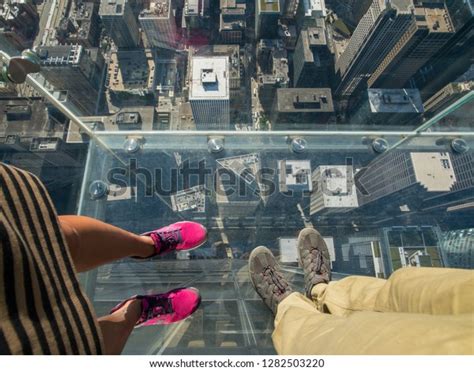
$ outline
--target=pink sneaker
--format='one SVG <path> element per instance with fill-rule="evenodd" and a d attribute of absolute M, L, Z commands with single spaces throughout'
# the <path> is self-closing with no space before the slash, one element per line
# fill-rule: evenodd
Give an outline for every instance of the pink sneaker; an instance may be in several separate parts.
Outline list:
<path fill-rule="evenodd" d="M 206 242 L 207 238 L 207 231 L 205 227 L 198 223 L 187 221 L 178 222 L 156 230 L 142 234 L 142 235 L 149 236 L 153 239 L 155 246 L 155 253 L 148 258 L 158 255 L 162 255 L 174 251 L 192 250 L 198 248 Z"/>
<path fill-rule="evenodd" d="M 163 294 L 145 295 L 136 295 L 120 303 L 109 312 L 111 314 L 123 307 L 128 301 L 136 299 L 141 300 L 142 313 L 135 325 L 135 327 L 158 325 L 165 325 L 182 320 L 192 315 L 200 305 L 201 297 L 197 288 L 181 288 L 175 289 Z"/>

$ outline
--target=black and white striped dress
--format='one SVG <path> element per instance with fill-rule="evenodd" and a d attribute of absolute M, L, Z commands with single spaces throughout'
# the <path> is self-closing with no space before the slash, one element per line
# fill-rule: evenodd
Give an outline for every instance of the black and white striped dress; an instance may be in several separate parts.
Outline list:
<path fill-rule="evenodd" d="M 44 186 L 34 175 L 0 163 L 0 354 L 100 354 L 104 351 L 101 335 L 93 308 L 80 287 L 69 251 L 58 221 L 55 209 Z"/>

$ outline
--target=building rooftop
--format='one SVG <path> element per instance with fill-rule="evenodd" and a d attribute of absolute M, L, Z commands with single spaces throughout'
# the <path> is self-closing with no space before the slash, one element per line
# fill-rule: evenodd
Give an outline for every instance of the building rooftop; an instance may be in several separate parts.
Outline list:
<path fill-rule="evenodd" d="M 312 16 L 316 14 L 314 13 L 318 13 L 325 18 L 326 14 L 326 9 L 325 0 L 302 0 L 303 4 L 304 11 L 306 16 Z"/>
<path fill-rule="evenodd" d="M 206 195 L 204 187 L 200 185 L 184 190 L 179 191 L 171 196 L 171 202 L 173 210 L 178 212 L 189 211 L 198 212 L 202 213 L 206 211 Z"/>
<path fill-rule="evenodd" d="M 335 208 L 339 208 L 358 207 L 358 201 L 352 166 L 340 165 L 324 165 L 319 167 L 313 172 L 312 181 L 319 181 L 318 185 L 313 184 L 316 193 L 322 194 L 322 198 L 324 207 Z"/>
<path fill-rule="evenodd" d="M 94 37 L 93 32 L 95 33 L 96 28 L 94 16 L 95 15 L 94 10 L 95 4 L 91 2 L 86 2 L 82 3 L 78 3 L 71 9 L 70 13 L 64 16 L 57 28 L 57 37 L 60 43 L 69 44 L 74 44 L 90 37 Z"/>
<path fill-rule="evenodd" d="M 4 143 L 6 139 L 15 137 L 22 138 L 45 137 L 47 136 L 63 138 L 65 130 L 65 123 L 58 120 L 52 120 L 44 101 L 42 98 L 11 98 L 0 98 L 0 143 Z"/>
<path fill-rule="evenodd" d="M 391 0 L 386 3 L 391 7 L 397 10 L 397 12 L 402 13 L 410 13 L 413 11 L 414 7 L 413 0 Z"/>
<path fill-rule="evenodd" d="M 171 0 L 152 0 L 150 3 L 149 8 L 141 11 L 139 17 L 142 18 L 170 18 L 171 11 L 172 9 Z"/>
<path fill-rule="evenodd" d="M 42 65 L 71 65 L 78 64 L 84 50 L 83 46 L 77 45 L 56 45 L 54 46 L 44 46 L 39 48 L 37 52 L 40 59 Z"/>
<path fill-rule="evenodd" d="M 202 57 L 194 56 L 191 61 L 190 92 L 189 99 L 229 99 L 229 73 L 228 58 L 223 56 L 213 57 Z"/>
<path fill-rule="evenodd" d="M 153 90 L 155 83 L 155 53 L 151 50 L 120 50 L 111 54 L 110 62 L 108 66 L 108 86 L 112 91 L 142 90 Z"/>
<path fill-rule="evenodd" d="M 416 180 L 430 192 L 446 192 L 450 191 L 456 182 L 456 176 L 453 167 L 452 161 L 449 153 L 443 152 L 413 152 L 410 154 L 416 179 Z"/>
<path fill-rule="evenodd" d="M 312 191 L 311 172 L 311 161 L 307 160 L 278 160 L 279 188 L 280 192 L 286 192 L 289 190 L 308 191 Z"/>
<path fill-rule="evenodd" d="M 224 9 L 220 15 L 220 22 L 219 29 L 220 31 L 227 30 L 233 30 L 244 29 L 246 25 L 245 20 L 245 9 Z"/>
<path fill-rule="evenodd" d="M 368 96 L 370 107 L 372 113 L 422 113 L 424 110 L 420 94 L 418 89 L 368 89 Z"/>
<path fill-rule="evenodd" d="M 415 7 L 415 17 L 418 27 L 424 28 L 428 28 L 431 32 L 446 33 L 450 32 L 454 32 L 454 28 L 451 19 L 447 10 L 445 7 Z"/>
<path fill-rule="evenodd" d="M 258 4 L 259 4 L 258 9 L 262 14 L 262 12 L 267 13 L 279 13 L 280 11 L 280 5 L 279 0 L 258 0 Z"/>
<path fill-rule="evenodd" d="M 313 53 L 313 49 L 320 46 L 326 45 L 326 38 L 325 33 L 323 28 L 315 27 L 311 27 L 307 29 L 300 32 L 300 37 L 303 47 L 303 55 L 305 61 L 314 62 L 315 57 L 318 58 L 318 55 Z"/>
<path fill-rule="evenodd" d="M 156 63 L 156 83 L 157 89 L 163 94 L 166 90 L 173 95 L 176 82 L 178 74 L 178 68 L 176 59 L 164 59 L 158 58 L 155 63 Z"/>
<path fill-rule="evenodd" d="M 334 107 L 332 97 L 331 89 L 327 88 L 281 88 L 277 90 L 277 108 L 278 112 L 334 112 Z"/>
<path fill-rule="evenodd" d="M 308 27 L 306 31 L 308 39 L 309 45 L 310 47 L 323 45 L 327 45 L 327 40 L 325 30 L 323 27 Z"/>
<path fill-rule="evenodd" d="M 99 13 L 100 16 L 120 16 L 124 14 L 124 10 L 125 6 L 128 2 L 128 0 L 101 0 L 100 4 Z"/>
<path fill-rule="evenodd" d="M 199 0 L 186 0 L 185 3 L 183 11 L 185 15 L 189 16 L 194 15 L 202 15 L 203 10 L 204 6 L 203 2 Z"/>

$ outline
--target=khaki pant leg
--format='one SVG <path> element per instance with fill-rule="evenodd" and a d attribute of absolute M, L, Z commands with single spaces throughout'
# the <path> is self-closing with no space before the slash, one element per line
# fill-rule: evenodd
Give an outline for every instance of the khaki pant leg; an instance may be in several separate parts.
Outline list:
<path fill-rule="evenodd" d="M 362 311 L 341 316 L 321 313 L 311 301 L 299 293 L 293 293 L 280 303 L 275 321 L 275 328 L 272 339 L 278 354 L 295 355 L 354 354 L 474 354 L 474 314 L 450 315 L 435 315 L 402 313 L 382 313 Z"/>
<path fill-rule="evenodd" d="M 474 270 L 439 268 L 402 268 L 393 273 L 379 292 L 375 303 L 374 310 L 384 312 L 401 312 L 435 314 L 455 314 L 474 313 Z"/>
<path fill-rule="evenodd" d="M 372 277 L 360 276 L 350 276 L 338 281 L 333 281 L 328 284 L 321 284 L 315 285 L 312 291 L 312 299 L 316 305 L 316 307 L 319 311 L 336 315 L 346 315 L 356 311 L 370 311 L 374 310 L 375 304 L 379 293 L 386 284 L 386 280 Z"/>
<path fill-rule="evenodd" d="M 403 268 L 394 272 L 388 280 L 362 276 L 352 276 L 325 284 L 316 285 L 312 291 L 312 298 L 319 310 L 323 312 L 339 315 L 346 315 L 354 311 L 402 312 L 409 313 L 442 314 L 451 314 L 474 313 L 474 270 L 451 269 L 445 268 Z"/>

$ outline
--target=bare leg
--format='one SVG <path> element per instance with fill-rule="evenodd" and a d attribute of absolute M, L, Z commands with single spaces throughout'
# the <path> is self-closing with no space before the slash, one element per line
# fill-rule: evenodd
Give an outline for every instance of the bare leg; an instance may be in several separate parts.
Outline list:
<path fill-rule="evenodd" d="M 60 225 L 65 236 L 76 268 L 79 272 L 86 271 L 107 263 L 123 258 L 131 256 L 136 256 L 145 258 L 151 256 L 154 252 L 154 245 L 153 241 L 150 237 L 137 235 L 92 218 L 81 216 L 59 216 Z"/>
<path fill-rule="evenodd" d="M 99 318 L 98 320 L 104 340 L 105 354 L 112 355 L 116 355 L 121 353 L 128 338 L 141 314 L 141 304 L 139 300 L 132 300 L 128 302 L 121 308 L 112 314 Z"/>

